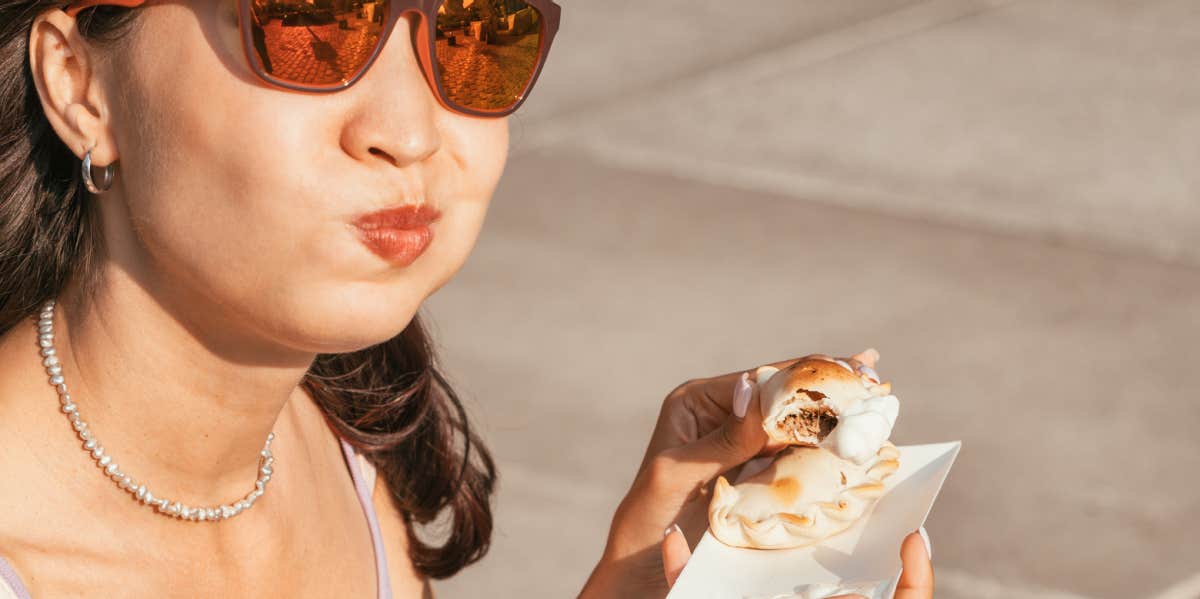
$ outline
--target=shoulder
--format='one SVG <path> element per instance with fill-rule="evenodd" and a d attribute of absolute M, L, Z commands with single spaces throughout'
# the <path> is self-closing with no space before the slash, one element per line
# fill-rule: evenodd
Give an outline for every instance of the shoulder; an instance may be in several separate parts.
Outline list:
<path fill-rule="evenodd" d="M 397 597 L 419 597 L 431 599 L 433 595 L 429 579 L 416 570 L 409 556 L 408 525 L 403 516 L 401 511 L 395 504 L 383 478 L 375 475 L 375 468 L 368 463 L 363 472 L 368 479 L 374 479 L 372 490 L 372 499 L 384 543 L 389 576 L 391 580 L 393 595 Z M 366 458 L 356 454 L 361 463 L 367 463 Z"/>

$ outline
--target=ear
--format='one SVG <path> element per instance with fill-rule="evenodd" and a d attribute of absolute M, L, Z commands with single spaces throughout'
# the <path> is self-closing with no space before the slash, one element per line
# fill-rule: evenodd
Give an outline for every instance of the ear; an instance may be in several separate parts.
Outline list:
<path fill-rule="evenodd" d="M 31 28 L 28 47 L 31 73 L 44 113 L 52 127 L 67 146 L 80 158 L 91 148 L 93 166 L 102 167 L 115 162 L 118 156 L 103 88 L 95 67 L 99 64 L 97 51 L 80 36 L 76 27 L 76 19 L 57 7 L 46 11 L 36 18 Z"/>

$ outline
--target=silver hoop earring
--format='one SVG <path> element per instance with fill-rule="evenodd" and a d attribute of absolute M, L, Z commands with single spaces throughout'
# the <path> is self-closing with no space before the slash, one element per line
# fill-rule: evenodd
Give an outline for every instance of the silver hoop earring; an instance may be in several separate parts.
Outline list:
<path fill-rule="evenodd" d="M 102 193 L 110 188 L 112 184 L 114 176 L 114 167 L 111 163 L 103 168 L 103 173 L 100 179 L 101 186 L 97 186 L 92 176 L 92 172 L 91 149 L 88 149 L 82 161 L 82 175 L 85 185 L 90 192 L 97 194 Z"/>

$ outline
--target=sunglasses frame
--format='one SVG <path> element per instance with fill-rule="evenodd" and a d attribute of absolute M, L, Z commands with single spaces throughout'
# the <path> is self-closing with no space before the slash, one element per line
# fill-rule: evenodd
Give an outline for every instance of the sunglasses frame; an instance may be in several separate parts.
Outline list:
<path fill-rule="evenodd" d="M 541 28 L 536 66 L 530 79 L 513 104 L 501 110 L 487 111 L 460 105 L 450 99 L 443 85 L 436 59 L 436 29 L 437 9 L 445 0 L 387 0 L 386 17 L 379 39 L 368 58 L 352 77 L 343 82 L 327 85 L 304 85 L 277 78 L 264 70 L 255 52 L 251 22 L 252 0 L 238 0 L 239 29 L 241 34 L 243 51 L 247 63 L 258 78 L 271 85 L 291 91 L 325 93 L 346 89 L 363 77 L 378 57 L 402 15 L 416 11 L 422 18 L 414 41 L 419 63 L 439 102 L 447 109 L 465 115 L 496 118 L 510 115 L 522 105 L 539 77 L 560 24 L 561 8 L 554 0 L 521 0 L 540 12 Z M 143 5 L 147 0 L 81 0 L 65 6 L 63 10 L 72 17 L 85 8 L 102 5 L 109 5 L 133 8 Z"/>

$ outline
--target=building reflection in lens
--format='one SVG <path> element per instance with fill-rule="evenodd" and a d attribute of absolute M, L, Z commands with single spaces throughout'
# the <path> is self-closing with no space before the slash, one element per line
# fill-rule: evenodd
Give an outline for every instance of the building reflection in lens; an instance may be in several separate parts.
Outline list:
<path fill-rule="evenodd" d="M 509 107 L 518 100 L 536 69 L 542 26 L 541 14 L 533 7 L 519 0 L 446 0 L 438 9 L 435 47 L 442 85 L 451 101 L 466 107 L 481 110 L 499 110 Z"/>
<path fill-rule="evenodd" d="M 263 70 L 273 76 L 289 82 L 311 85 L 330 85 L 346 82 L 356 74 L 372 53 L 382 31 L 386 2 L 354 0 L 289 0 L 285 1 L 255 0 L 251 8 L 262 32 L 261 48 L 257 33 L 252 29 L 256 50 Z"/>

